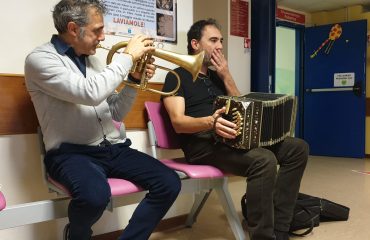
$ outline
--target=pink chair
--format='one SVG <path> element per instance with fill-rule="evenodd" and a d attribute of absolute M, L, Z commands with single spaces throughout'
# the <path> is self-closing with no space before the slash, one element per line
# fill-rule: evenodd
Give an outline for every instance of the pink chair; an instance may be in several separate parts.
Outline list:
<path fill-rule="evenodd" d="M 6 201 L 4 196 L 2 192 L 0 190 L 0 211 L 4 209 L 6 206 Z"/>
<path fill-rule="evenodd" d="M 112 198 L 111 197 L 110 202 L 107 207 L 107 210 L 113 211 L 114 206 L 113 202 L 113 198 L 116 197 L 132 194 L 140 192 L 144 192 L 143 189 L 129 181 L 122 179 L 108 178 L 108 182 L 110 186 Z M 61 196 L 70 196 L 69 191 L 61 184 L 50 177 L 46 172 L 43 160 L 46 152 L 44 146 L 41 130 L 38 128 L 39 142 L 40 142 L 41 160 L 42 171 L 44 176 L 44 183 L 48 186 L 49 192 L 54 192 Z M 122 137 L 122 130 L 124 130 L 124 125 L 120 122 L 113 121 L 113 123 L 118 130 L 120 130 Z M 63 234 L 63 239 L 67 239 L 69 224 L 67 224 L 64 229 Z M 118 206 L 122 206 L 119 203 Z"/>
<path fill-rule="evenodd" d="M 143 190 L 138 186 L 126 180 L 113 178 L 108 178 L 108 182 L 110 186 L 111 190 L 111 193 L 112 197 L 124 195 L 139 192 Z M 41 152 L 41 161 L 42 171 L 44 175 L 44 180 L 49 189 L 50 192 L 55 192 L 59 195 L 66 195 L 70 196 L 69 192 L 68 191 L 64 186 L 53 179 L 48 175 L 44 167 L 43 159 L 45 154 L 45 150 L 43 142 L 42 137 L 41 131 L 39 129 L 39 137 Z M 114 125 L 120 130 L 122 128 L 121 123 L 115 122 L 114 121 Z M 108 209 L 112 211 L 113 206 L 112 203 L 108 206 Z"/>
<path fill-rule="evenodd" d="M 186 223 L 188 227 L 192 226 L 206 201 L 212 190 L 215 190 L 219 198 L 231 228 L 236 239 L 248 239 L 244 232 L 232 201 L 228 188 L 227 176 L 223 174 L 223 172 L 213 166 L 203 165 L 190 165 L 182 158 L 175 159 L 161 159 L 162 162 L 171 168 L 179 172 L 185 173 L 186 178 L 182 180 L 182 191 L 190 191 L 195 193 L 195 199 L 191 210 L 188 216 Z M 180 146 L 178 140 L 167 113 L 162 103 L 156 102 L 145 102 L 145 107 L 149 117 L 148 126 L 149 139 L 152 151 L 152 155 L 157 159 L 157 148 L 168 149 L 178 149 Z"/>

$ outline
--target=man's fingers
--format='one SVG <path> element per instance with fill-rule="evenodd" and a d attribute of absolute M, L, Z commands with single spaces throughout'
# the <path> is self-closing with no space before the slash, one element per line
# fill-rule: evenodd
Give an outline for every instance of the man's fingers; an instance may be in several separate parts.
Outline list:
<path fill-rule="evenodd" d="M 232 139 L 236 138 L 236 134 L 230 134 L 229 132 L 225 131 L 224 131 L 220 129 L 219 131 L 218 129 L 216 133 L 220 136 L 227 139 Z"/>
<path fill-rule="evenodd" d="M 219 115 L 225 112 L 226 111 L 226 107 L 222 107 L 222 108 L 216 110 L 215 113 Z"/>
<path fill-rule="evenodd" d="M 219 120 L 218 121 L 221 125 L 231 129 L 235 129 L 236 128 L 236 124 L 221 117 L 217 119 Z"/>
<path fill-rule="evenodd" d="M 233 123 L 227 120 L 222 118 L 223 117 L 219 117 L 215 119 L 215 125 L 214 123 L 216 133 L 221 136 L 225 138 L 229 138 L 232 139 L 236 137 L 237 133 L 236 129 L 235 131 L 236 124 Z"/>

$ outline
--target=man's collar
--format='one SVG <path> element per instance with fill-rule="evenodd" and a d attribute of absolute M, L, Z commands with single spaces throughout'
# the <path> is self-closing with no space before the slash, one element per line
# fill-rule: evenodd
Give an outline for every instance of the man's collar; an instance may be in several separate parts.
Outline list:
<path fill-rule="evenodd" d="M 65 55 L 69 57 L 76 65 L 84 75 L 85 77 L 86 75 L 86 55 L 77 56 L 73 48 L 66 43 L 60 38 L 59 39 L 58 35 L 53 35 L 51 41 L 57 51 L 60 55 Z"/>
<path fill-rule="evenodd" d="M 62 55 L 65 55 L 67 51 L 72 47 L 70 46 L 58 37 L 58 35 L 53 35 L 51 41 L 51 42 L 54 46 L 58 53 Z"/>

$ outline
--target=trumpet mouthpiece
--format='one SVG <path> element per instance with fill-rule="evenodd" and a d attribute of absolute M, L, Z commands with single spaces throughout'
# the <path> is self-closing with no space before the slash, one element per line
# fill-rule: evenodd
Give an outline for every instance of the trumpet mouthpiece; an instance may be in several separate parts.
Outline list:
<path fill-rule="evenodd" d="M 96 49 L 100 48 L 106 50 L 108 50 L 109 52 L 110 48 L 102 46 L 100 43 L 96 46 Z"/>

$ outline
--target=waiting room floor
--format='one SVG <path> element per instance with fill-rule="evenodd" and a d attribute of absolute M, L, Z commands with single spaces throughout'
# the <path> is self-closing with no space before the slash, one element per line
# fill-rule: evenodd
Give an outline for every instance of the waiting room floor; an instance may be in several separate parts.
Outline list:
<path fill-rule="evenodd" d="M 297 237 L 291 237 L 292 240 L 302 239 L 303 240 L 366 240 L 370 239 L 370 159 L 361 159 L 339 158 L 310 156 L 301 186 L 301 192 L 315 196 L 321 197 L 341 204 L 350 207 L 350 216 L 348 221 L 338 222 L 330 222 L 322 223 L 309 235 L 303 238 Z M 230 229 L 222 208 L 219 204 L 216 194 L 212 193 L 200 214 L 197 221 L 192 228 L 181 227 L 163 232 L 157 232 L 151 236 L 150 240 L 222 240 L 226 239 L 230 240 L 235 239 Z M 237 210 L 241 216 L 240 198 L 245 191 L 245 179 L 237 177 L 232 177 L 229 184 L 229 188 Z"/>

